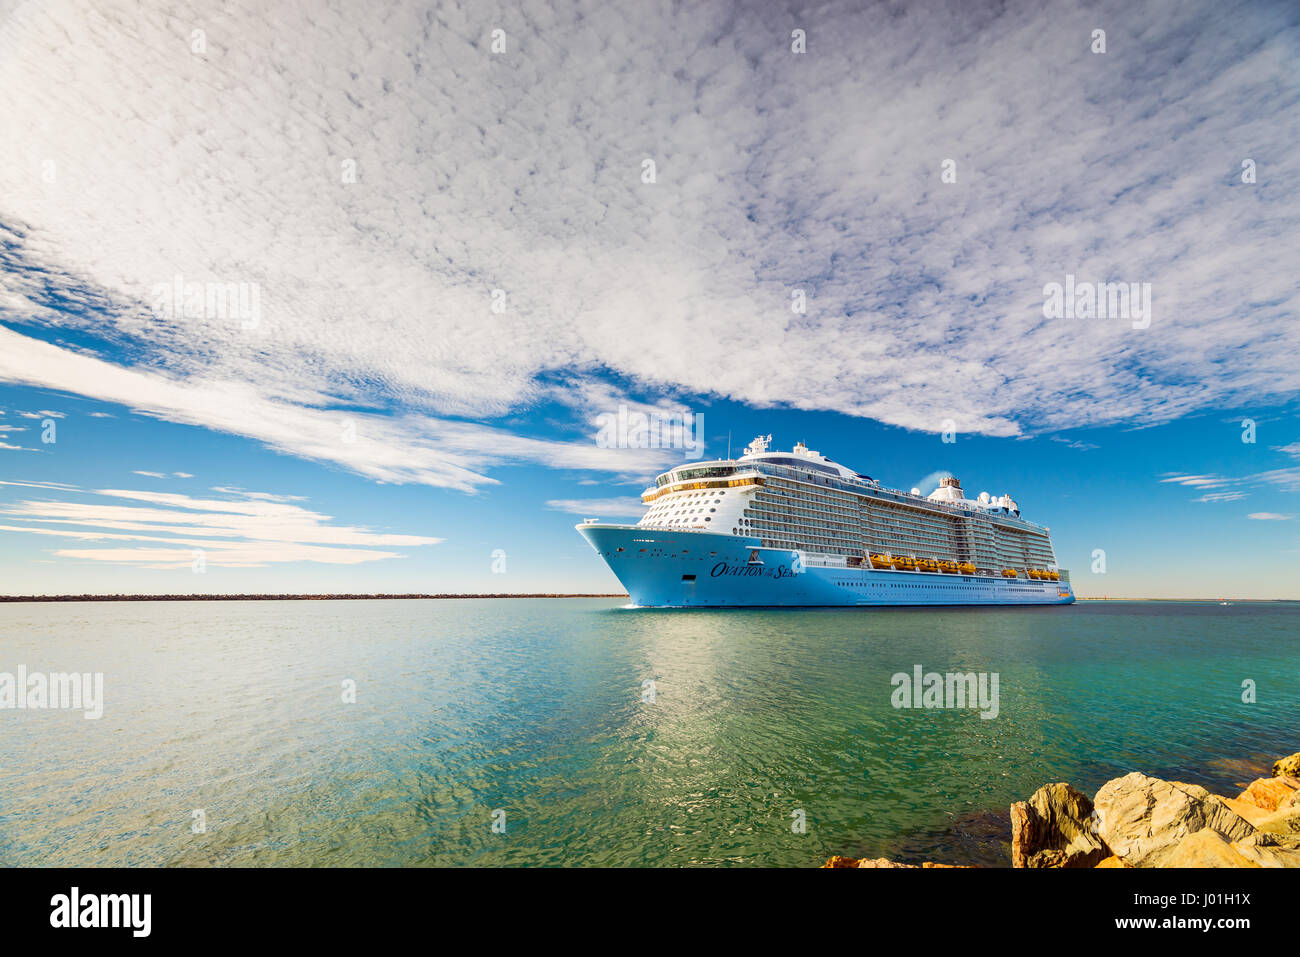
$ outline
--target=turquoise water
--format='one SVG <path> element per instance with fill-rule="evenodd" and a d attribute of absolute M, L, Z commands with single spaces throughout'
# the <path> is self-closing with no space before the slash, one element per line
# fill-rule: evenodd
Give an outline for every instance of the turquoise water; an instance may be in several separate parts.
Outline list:
<path fill-rule="evenodd" d="M 1043 609 L 632 610 L 610 600 L 541 600 L 0 604 L 0 670 L 104 672 L 105 714 L 95 722 L 69 711 L 0 710 L 0 865 L 816 865 L 834 853 L 993 864 L 1007 861 L 1007 805 L 1049 781 L 1066 780 L 1091 793 L 1108 778 L 1137 769 L 1230 792 L 1276 756 L 1300 750 L 1300 606 L 1287 604 L 1093 603 Z M 986 721 L 974 710 L 903 710 L 892 708 L 890 676 L 921 664 L 927 671 L 998 672 L 999 715 Z M 1257 703 L 1242 704 L 1242 680 L 1257 682 Z M 192 834 L 193 810 L 204 810 L 207 831 Z M 356 703 L 343 703 L 343 680 L 356 681 Z M 804 811 L 807 833 L 792 832 L 795 810 Z M 491 829 L 496 809 L 505 810 L 505 833 Z M 654 681 L 654 702 L 642 701 L 645 680 Z"/>

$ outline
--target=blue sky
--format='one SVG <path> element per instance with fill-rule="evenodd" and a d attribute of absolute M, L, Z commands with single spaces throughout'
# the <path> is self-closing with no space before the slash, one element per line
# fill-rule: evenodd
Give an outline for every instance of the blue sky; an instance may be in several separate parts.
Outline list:
<path fill-rule="evenodd" d="M 19 4 L 0 20 L 0 86 L 15 94 L 0 119 L 0 555 L 5 593 L 249 591 L 615 591 L 618 585 L 571 527 L 581 517 L 634 518 L 637 493 L 682 450 L 601 448 L 595 421 L 622 406 L 702 413 L 708 458 L 769 431 L 783 449 L 798 440 L 898 488 L 950 471 L 971 491 L 1010 492 L 1028 518 L 1047 525 L 1081 595 L 1300 597 L 1291 569 L 1300 546 L 1297 306 L 1300 12 L 1291 3 L 1242 4 L 821 5 L 705 4 L 679 13 L 632 4 L 394 7 L 361 20 L 344 4 L 195 15 L 189 7 L 147 3 L 128 19 Z M 1069 278 L 1149 290 L 1150 315 L 1051 315 L 1044 290 Z M 1106 574 L 1092 573 L 1094 549 L 1106 551 Z"/>

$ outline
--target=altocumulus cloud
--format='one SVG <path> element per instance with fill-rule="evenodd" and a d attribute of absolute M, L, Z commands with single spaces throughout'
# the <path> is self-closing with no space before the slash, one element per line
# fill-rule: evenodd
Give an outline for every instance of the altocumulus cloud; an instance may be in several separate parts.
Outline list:
<path fill-rule="evenodd" d="M 4 233 L 0 379 L 92 396 L 159 417 L 239 434 L 303 457 L 334 462 L 378 480 L 475 488 L 505 461 L 626 473 L 657 468 L 666 456 L 521 435 L 486 423 L 551 398 L 570 402 L 575 432 L 590 424 L 589 384 L 611 374 L 651 398 L 724 397 L 751 405 L 845 412 L 915 429 L 1010 434 L 1120 421 L 1153 423 L 1248 397 L 1255 401 L 1300 390 L 1300 365 L 1282 348 L 1300 303 L 1291 256 L 1300 221 L 1294 190 L 1300 159 L 1288 137 L 1300 97 L 1300 14 L 1292 4 L 1259 2 L 1245 14 L 1212 2 L 939 4 L 698 4 L 674 9 L 621 0 L 516 8 L 511 5 L 269 4 L 199 18 L 190 5 L 150 1 L 126 11 L 30 3 L 10 5 L 0 30 L 0 225 Z M 1145 330 L 1117 320 L 1045 319 L 1042 287 L 1065 277 L 1152 283 L 1155 317 Z M 260 321 L 155 316 L 154 290 L 179 275 L 189 282 L 244 283 L 260 290 Z M 105 344 L 96 354 L 42 341 L 52 328 L 71 326 Z M 1107 29 L 1107 53 L 1090 52 L 1090 33 Z M 807 53 L 791 53 L 790 32 L 807 31 Z M 1238 178 L 1245 158 L 1257 161 L 1257 183 Z M 793 291 L 807 294 L 807 314 L 791 313 Z M 656 183 L 641 182 L 643 159 L 656 161 Z M 956 183 L 940 182 L 944 160 L 956 160 Z M 505 30 L 506 52 L 492 53 L 490 33 Z M 350 432 L 336 408 L 361 408 Z M 491 312 L 493 289 L 505 293 L 503 313 Z"/>

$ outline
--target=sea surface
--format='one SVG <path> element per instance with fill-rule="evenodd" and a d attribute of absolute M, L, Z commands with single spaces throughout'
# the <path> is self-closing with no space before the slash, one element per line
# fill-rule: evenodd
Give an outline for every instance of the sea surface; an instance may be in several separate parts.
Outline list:
<path fill-rule="evenodd" d="M 1278 756 L 1300 750 L 1300 605 L 1094 602 L 1065 607 L 995 609 L 639 610 L 601 599 L 0 604 L 0 672 L 103 672 L 105 714 L 97 721 L 70 710 L 0 710 L 0 865 L 816 866 L 832 854 L 1003 865 L 1009 861 L 1008 804 L 1062 779 L 1091 794 L 1107 779 L 1135 770 L 1232 794 Z M 976 708 L 895 709 L 893 674 L 927 671 L 998 673 L 999 714 L 986 720 Z M 1255 702 L 1242 702 L 1245 681 L 1255 682 Z"/>

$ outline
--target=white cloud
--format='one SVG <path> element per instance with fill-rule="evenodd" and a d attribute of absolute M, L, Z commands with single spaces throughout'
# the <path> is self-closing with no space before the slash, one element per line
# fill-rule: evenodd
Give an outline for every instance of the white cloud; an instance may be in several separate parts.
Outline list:
<path fill-rule="evenodd" d="M 183 472 L 174 472 L 172 476 L 183 479 L 189 479 L 194 477 L 194 475 L 189 473 Z"/>
<path fill-rule="evenodd" d="M 1052 441 L 1064 444 L 1070 448 L 1081 451 L 1088 451 L 1098 449 L 1098 445 L 1080 440 L 1073 440 L 1058 436 L 1051 436 Z"/>
<path fill-rule="evenodd" d="M 60 548 L 53 553 L 58 557 L 157 567 L 190 567 L 195 549 L 204 551 L 206 564 L 227 567 L 245 567 L 304 561 L 332 564 L 355 564 L 403 557 L 403 553 L 389 550 L 438 544 L 441 538 L 372 531 L 364 528 L 332 524 L 334 519 L 266 493 L 243 493 L 231 498 L 200 499 L 180 494 L 118 489 L 83 490 L 46 483 L 3 482 L 15 486 L 28 486 L 91 497 L 91 501 L 29 500 L 0 505 L 0 516 L 12 524 L 0 524 L 0 531 L 91 542 L 146 543 L 112 548 Z"/>
<path fill-rule="evenodd" d="M 166 477 L 165 473 L 150 471 L 133 470 L 133 474 L 154 478 L 162 479 Z"/>
<path fill-rule="evenodd" d="M 1237 491 L 1228 492 L 1208 493 L 1194 500 L 1200 503 L 1222 503 L 1240 500 L 1247 497 L 1248 493 Z"/>
<path fill-rule="evenodd" d="M 1232 480 L 1221 476 L 1173 474 L 1160 479 L 1161 483 L 1171 483 L 1198 488 L 1217 488 L 1230 484 Z"/>
<path fill-rule="evenodd" d="M 521 9 L 484 3 L 361 10 L 340 0 L 240 13 L 210 24 L 206 54 L 188 50 L 189 6 L 153 0 L 127 11 L 27 3 L 8 14 L 0 60 L 0 188 L 13 249 L 0 316 L 96 332 L 141 364 L 134 371 L 8 332 L 0 343 L 0 379 L 80 394 L 167 419 L 248 436 L 282 452 L 336 464 L 379 480 L 474 488 L 502 461 L 645 473 L 666 462 L 609 457 L 583 443 L 542 442 L 460 420 L 502 417 L 559 394 L 582 424 L 608 399 L 594 380 L 609 372 L 641 394 L 724 396 L 755 407 L 834 409 L 912 428 L 1006 435 L 1118 421 L 1140 424 L 1300 391 L 1300 366 L 1286 348 L 1300 304 L 1290 252 L 1300 221 L 1293 190 L 1300 168 L 1289 131 L 1298 78 L 1288 65 L 1296 34 L 1282 3 L 1241 13 L 1209 2 L 1020 7 L 824 4 L 799 13 L 811 50 L 790 54 L 788 12 L 739 17 L 722 3 L 684 10 L 611 0 Z M 1065 277 L 1152 283 L 1156 317 L 1145 331 L 1119 320 L 1045 320 L 1042 287 Z M 177 276 L 257 285 L 261 323 L 153 317 L 154 292 Z M 338 408 L 360 406 L 357 441 L 343 446 Z M 1089 30 L 1104 20 L 1113 42 L 1104 57 L 1088 52 Z M 513 42 L 505 56 L 488 51 L 487 24 L 501 24 Z M 1240 183 L 1240 160 L 1259 159 L 1259 183 Z M 940 163 L 957 159 L 957 184 L 940 183 Z M 808 293 L 807 315 L 791 313 L 792 289 Z M 640 182 L 645 157 L 658 163 L 658 182 Z M 489 311 L 495 288 L 508 294 L 505 314 Z M 343 162 L 355 160 L 358 183 L 340 182 Z M 46 159 L 58 163 L 53 184 L 38 175 Z"/>
<path fill-rule="evenodd" d="M 596 517 L 639 517 L 646 509 L 640 498 L 626 497 L 613 498 L 571 499 L 548 500 L 546 504 L 547 508 L 576 515 Z"/>
<path fill-rule="evenodd" d="M 558 468 L 651 471 L 675 462 L 672 451 L 599 448 L 593 440 L 567 442 L 534 439 L 474 423 L 416 415 L 393 416 L 313 407 L 272 397 L 254 384 L 236 381 L 184 380 L 149 371 L 121 367 L 97 358 L 74 353 L 0 327 L 0 379 L 93 396 L 127 406 L 142 414 L 250 437 L 278 450 L 320 461 L 332 462 L 377 480 L 398 483 L 419 483 L 470 490 L 491 480 L 482 470 L 501 462 L 531 462 Z"/>
<path fill-rule="evenodd" d="M 1283 514 L 1271 512 L 1257 512 L 1248 514 L 1247 518 L 1253 520 L 1276 521 L 1283 521 L 1292 519 L 1295 516 L 1288 514 Z"/>

